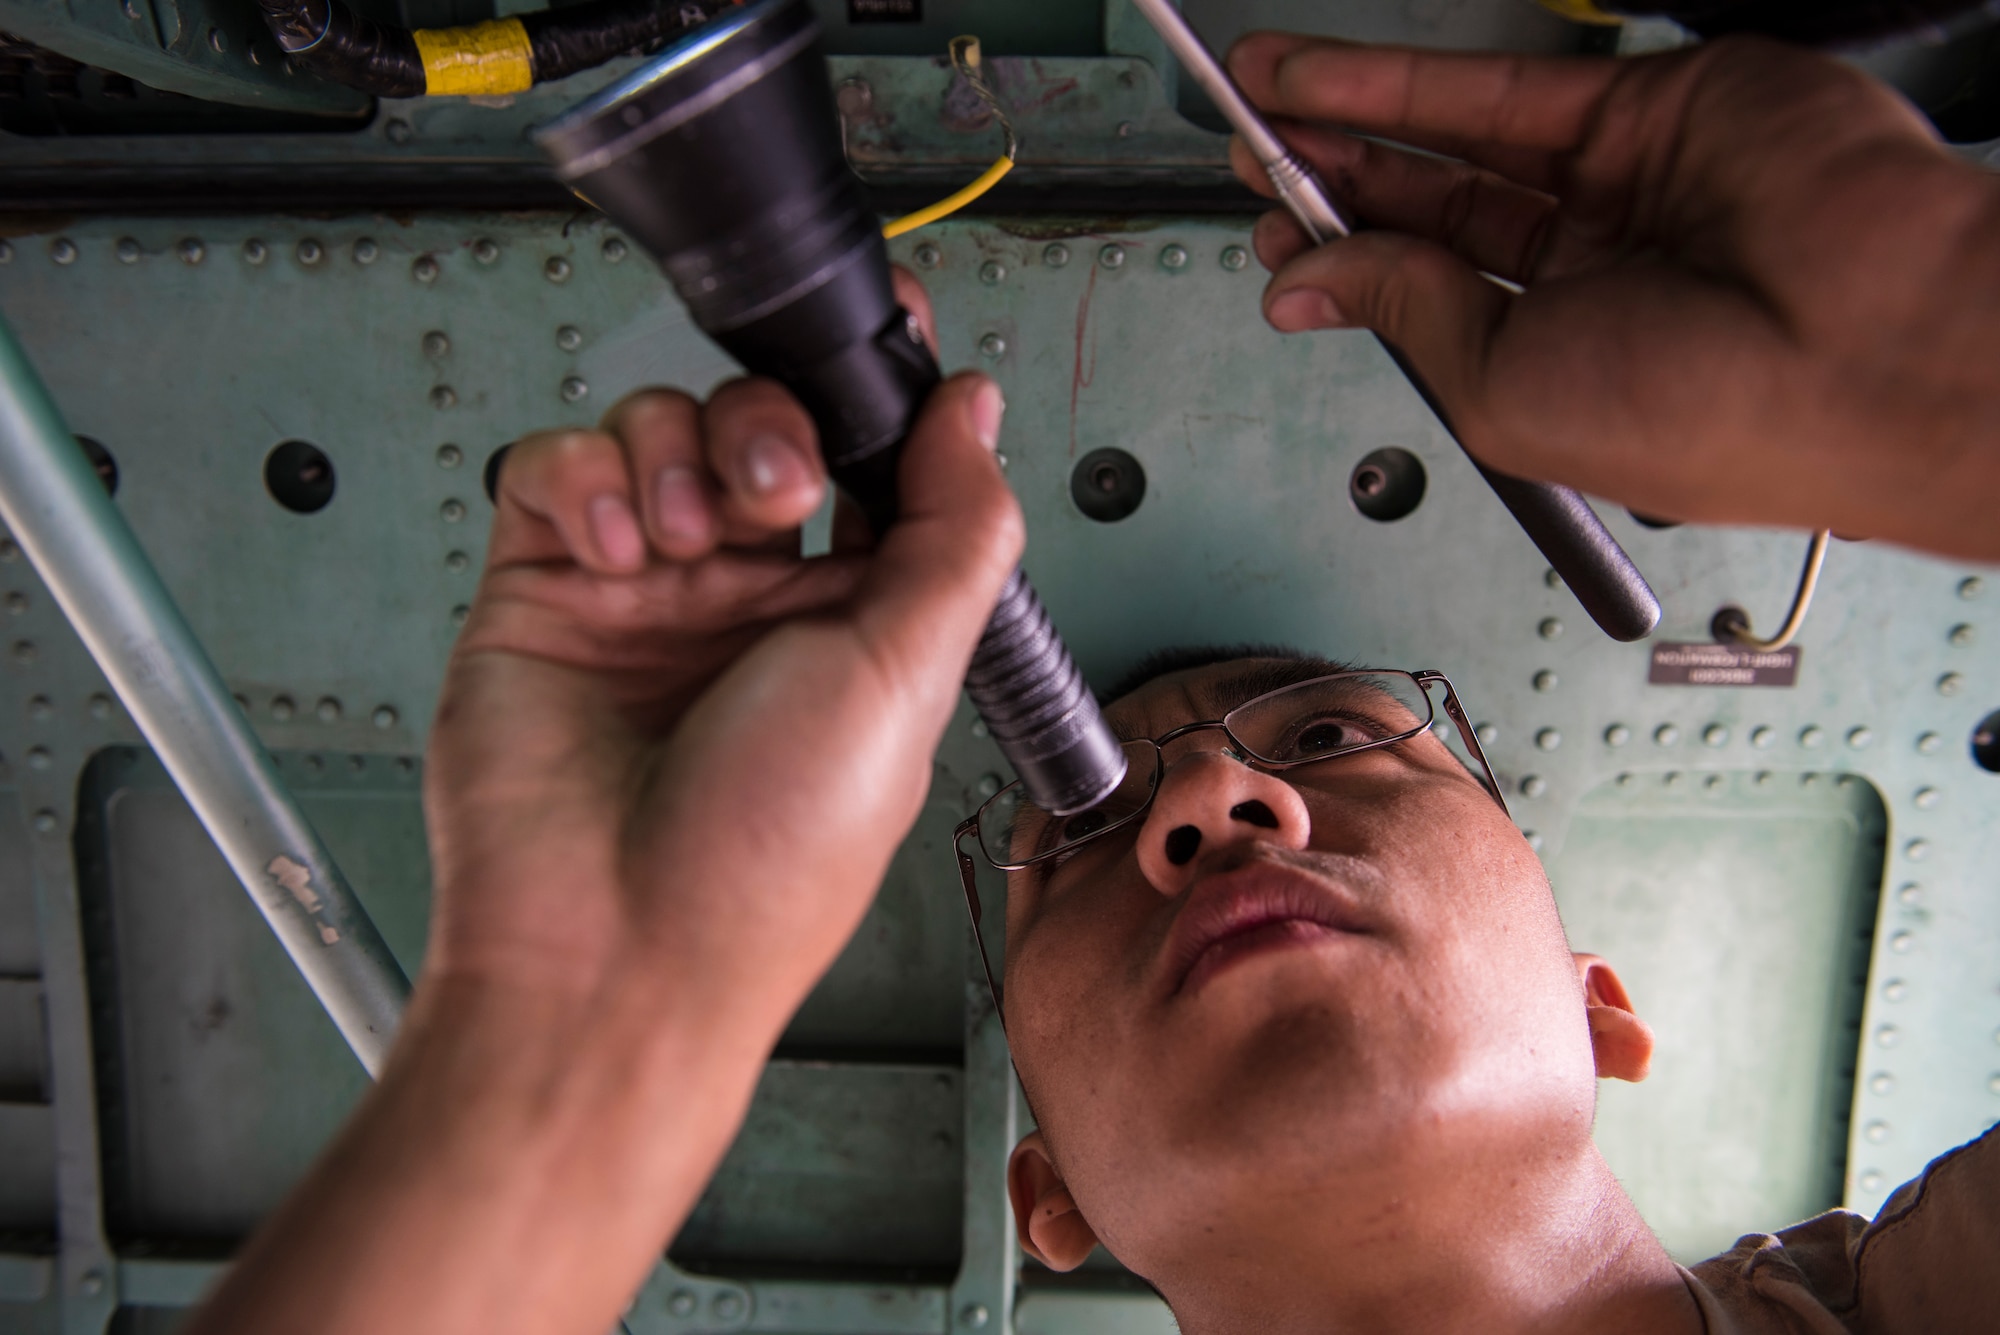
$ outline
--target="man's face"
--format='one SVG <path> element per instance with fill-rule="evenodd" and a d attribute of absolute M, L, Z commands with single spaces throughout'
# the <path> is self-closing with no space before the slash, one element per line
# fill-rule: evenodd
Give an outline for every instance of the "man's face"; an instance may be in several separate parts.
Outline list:
<path fill-rule="evenodd" d="M 1435 1188 L 1464 1194 L 1470 1181 L 1588 1143 L 1595 1091 L 1583 992 L 1539 863 L 1503 811 L 1433 735 L 1271 775 L 1224 755 L 1225 735 L 1210 729 L 1168 744 L 1157 798 L 1143 820 L 1092 842 L 1051 872 L 1045 863 L 1010 876 L 1005 990 L 1010 1046 L 1062 1178 L 1096 1235 L 1127 1265 L 1157 1280 L 1300 1192 L 1351 1201 L 1384 1217 Z M 1158 678 L 1106 711 L 1123 737 L 1157 737 L 1314 672 L 1284 660 L 1240 660 Z"/>

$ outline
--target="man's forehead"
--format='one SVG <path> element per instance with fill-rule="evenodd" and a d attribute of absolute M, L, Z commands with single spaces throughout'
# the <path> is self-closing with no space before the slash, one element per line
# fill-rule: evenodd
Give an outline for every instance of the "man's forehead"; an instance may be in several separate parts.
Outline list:
<path fill-rule="evenodd" d="M 1274 690 L 1344 670 L 1343 664 L 1312 656 L 1285 657 L 1247 656 L 1164 673 L 1151 679 L 1112 702 L 1105 710 L 1107 720 L 1122 739 L 1154 737 L 1188 723 L 1218 719 L 1239 705 Z"/>

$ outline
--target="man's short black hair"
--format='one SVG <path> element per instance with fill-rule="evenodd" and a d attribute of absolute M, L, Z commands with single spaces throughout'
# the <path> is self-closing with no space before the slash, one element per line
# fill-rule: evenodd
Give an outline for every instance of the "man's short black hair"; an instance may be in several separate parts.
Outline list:
<path fill-rule="evenodd" d="M 1163 676 L 1243 659 L 1273 659 L 1302 665 L 1308 671 L 1297 680 L 1349 670 L 1351 665 L 1328 659 L 1291 646 L 1262 643 L 1242 643 L 1230 645 L 1197 645 L 1173 647 L 1148 653 L 1112 684 L 1112 688 L 1100 697 L 1106 705 L 1129 695 Z"/>

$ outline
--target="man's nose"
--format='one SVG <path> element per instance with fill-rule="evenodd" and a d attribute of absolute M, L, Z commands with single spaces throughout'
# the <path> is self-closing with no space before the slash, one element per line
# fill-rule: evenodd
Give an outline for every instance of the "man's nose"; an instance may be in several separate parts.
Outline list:
<path fill-rule="evenodd" d="M 1194 877 L 1200 858 L 1235 845 L 1257 841 L 1297 850 L 1308 846 L 1311 820 L 1299 792 L 1281 778 L 1251 768 L 1225 752 L 1208 750 L 1188 755 L 1167 769 L 1138 837 L 1137 856 L 1142 873 L 1156 890 L 1168 897 L 1178 896 Z"/>

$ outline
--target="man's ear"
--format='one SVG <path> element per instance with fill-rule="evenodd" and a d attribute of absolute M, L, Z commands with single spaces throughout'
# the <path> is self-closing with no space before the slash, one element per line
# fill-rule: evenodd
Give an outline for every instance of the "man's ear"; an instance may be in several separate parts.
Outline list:
<path fill-rule="evenodd" d="M 1008 1186 L 1020 1244 L 1029 1255 L 1056 1272 L 1070 1271 L 1083 1262 L 1097 1243 L 1097 1237 L 1081 1213 L 1053 1163 L 1041 1132 L 1030 1133 L 1014 1148 L 1008 1167 Z"/>
<path fill-rule="evenodd" d="M 1599 956 L 1579 952 L 1573 955 L 1583 987 L 1597 1075 L 1601 1078 L 1615 1078 L 1633 1082 L 1642 1081 L 1648 1072 L 1655 1040 L 1651 1028 L 1636 1015 L 1624 986 L 1613 968 Z"/>

